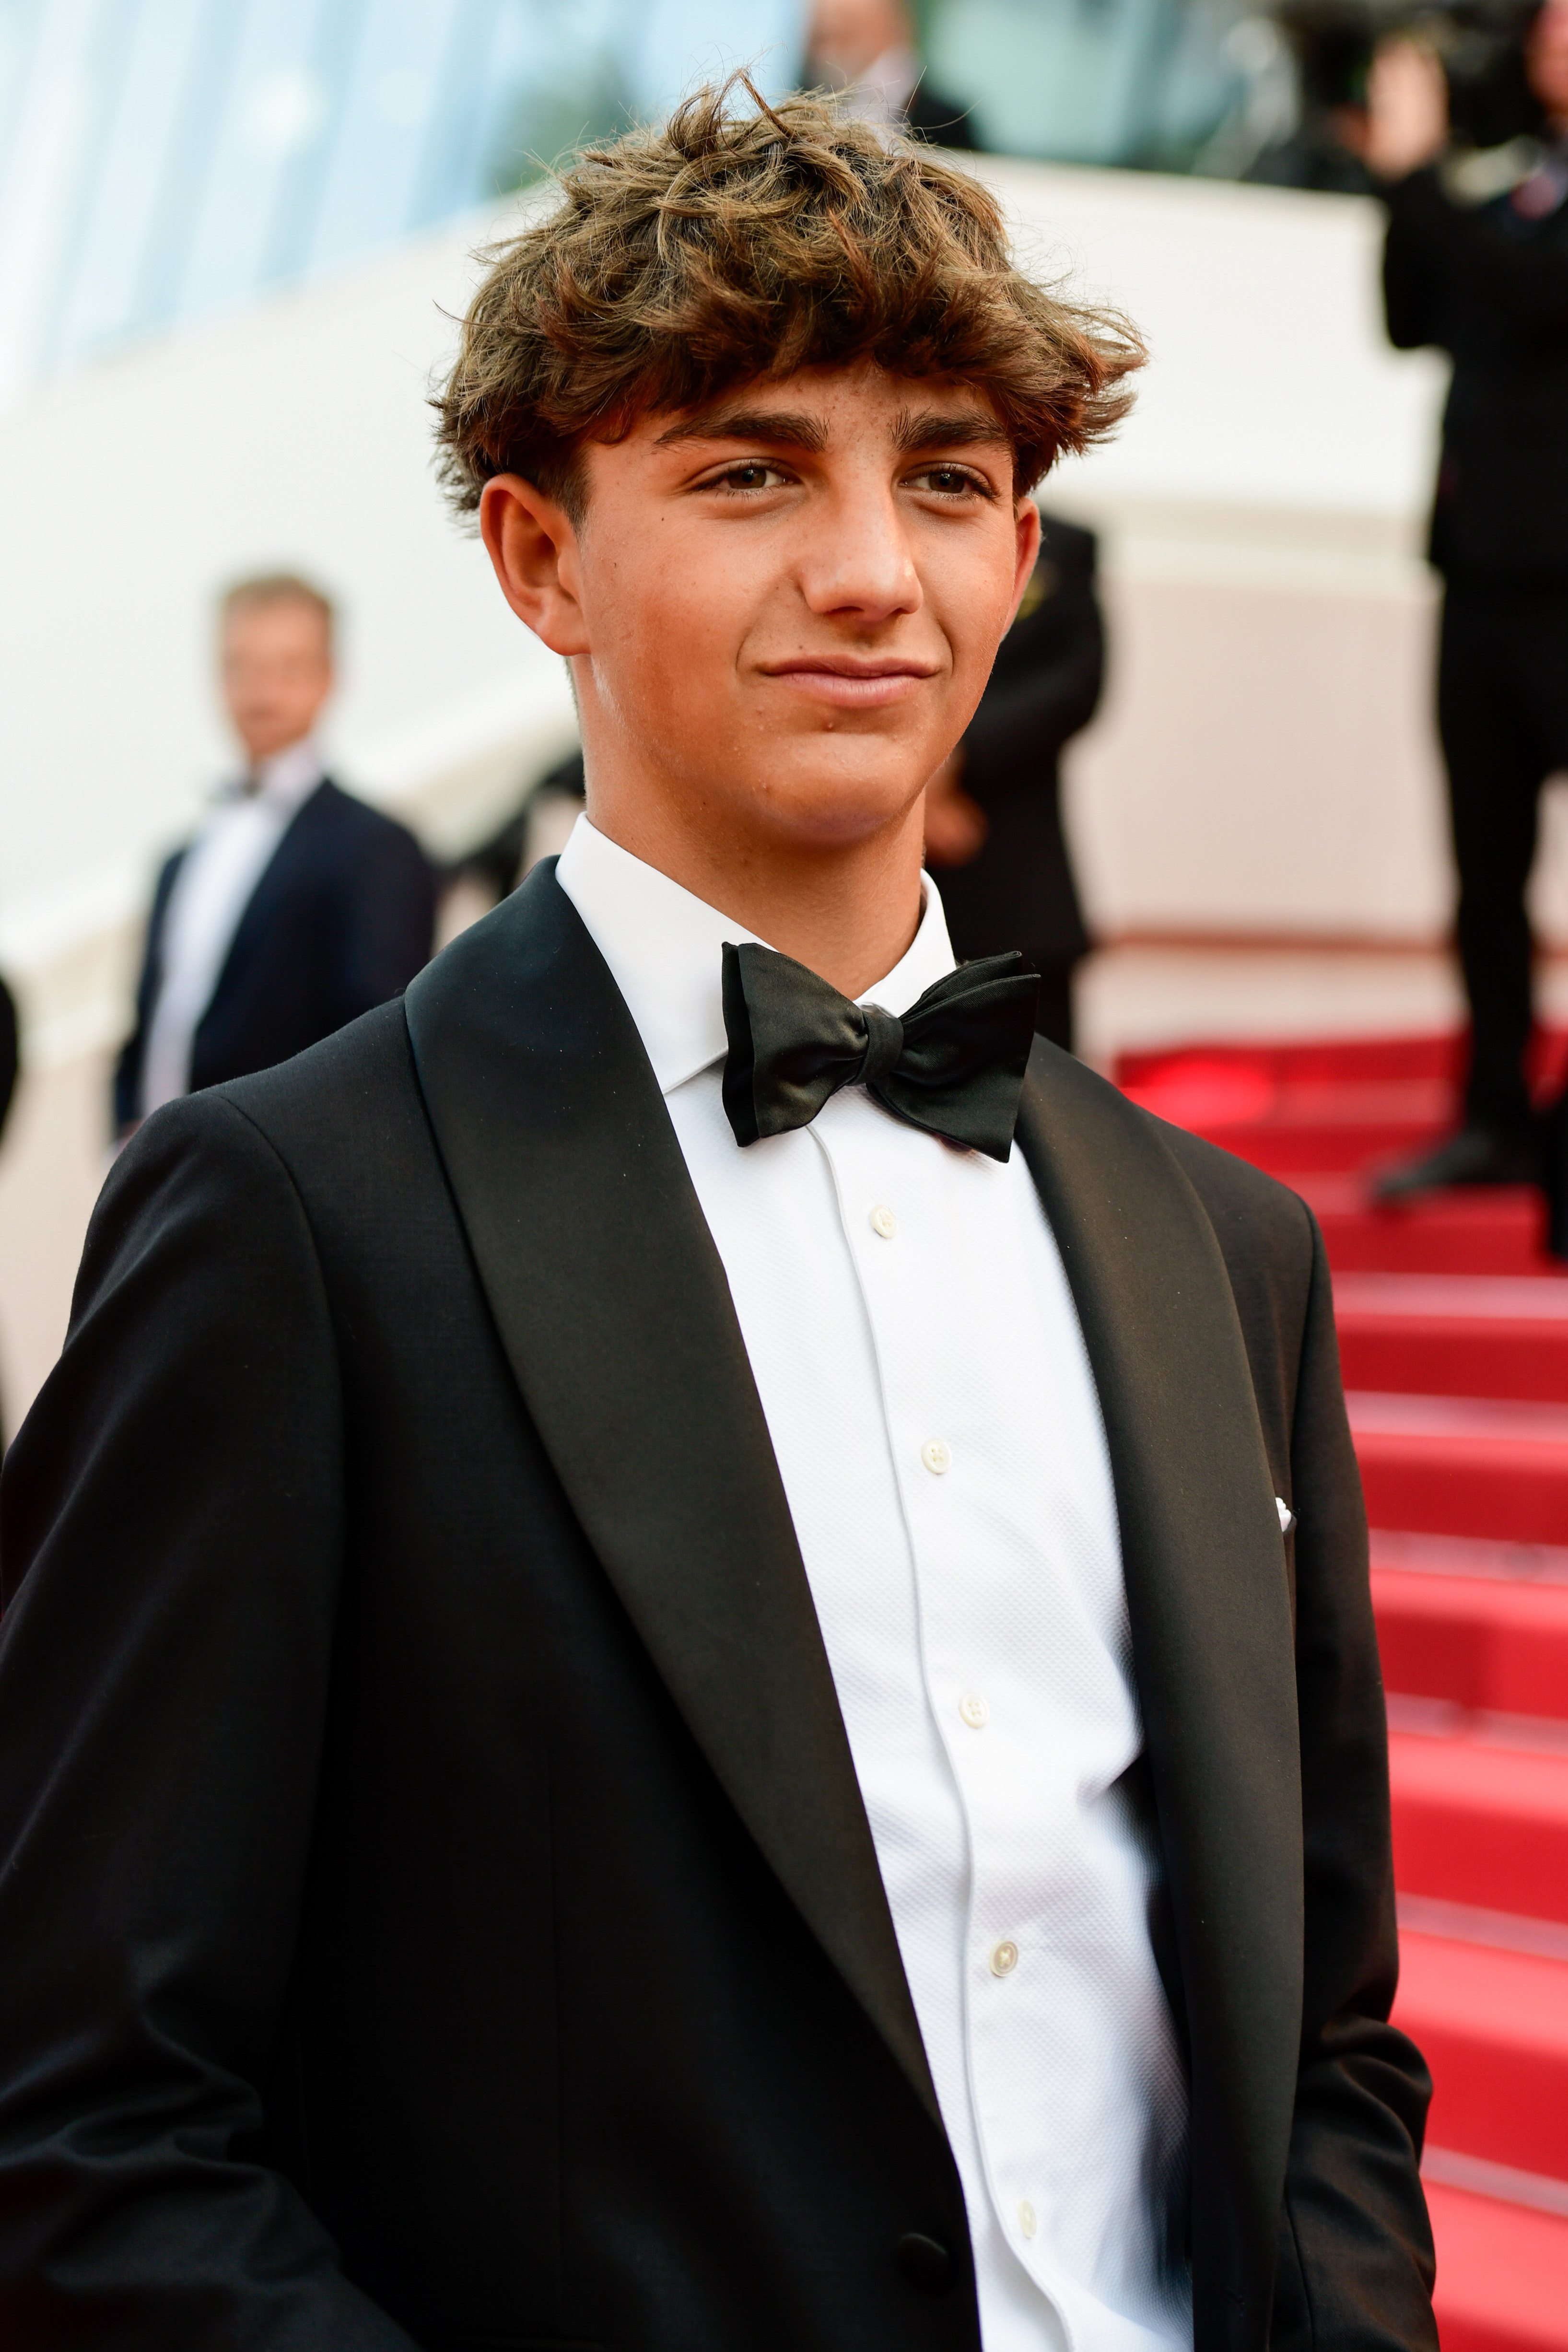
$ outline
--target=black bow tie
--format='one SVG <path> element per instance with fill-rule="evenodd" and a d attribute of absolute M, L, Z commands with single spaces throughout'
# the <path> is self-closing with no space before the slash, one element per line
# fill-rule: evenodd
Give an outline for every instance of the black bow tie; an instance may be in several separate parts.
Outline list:
<path fill-rule="evenodd" d="M 808 1124 L 840 1087 L 860 1083 L 894 1116 L 956 1144 L 1007 1160 L 1034 1026 L 1040 982 L 1016 950 L 963 965 L 938 982 L 900 1019 L 874 1004 L 859 1007 L 803 965 L 763 946 L 725 944 L 722 950 L 722 1001 L 729 1046 L 721 1087 L 725 1111 L 742 1146 Z"/>

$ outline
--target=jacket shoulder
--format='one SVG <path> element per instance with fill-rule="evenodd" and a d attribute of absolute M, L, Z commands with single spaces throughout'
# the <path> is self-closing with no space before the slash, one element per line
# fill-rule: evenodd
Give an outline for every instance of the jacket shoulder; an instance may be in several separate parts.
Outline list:
<path fill-rule="evenodd" d="M 413 852 L 423 862 L 424 853 L 412 831 L 398 820 L 347 791 L 328 777 L 311 798 L 318 831 L 341 845 L 351 845 L 356 851 L 395 848 Z"/>
<path fill-rule="evenodd" d="M 1200 1137 L 1139 1109 L 1138 1116 L 1150 1123 L 1200 1198 L 1228 1263 L 1237 1254 L 1308 1270 L 1313 1255 L 1314 1222 L 1305 1202 L 1285 1185 L 1250 1163 Z"/>
<path fill-rule="evenodd" d="M 403 1003 L 399 997 L 374 1009 L 314 1045 L 269 1068 L 221 1084 L 191 1099 L 195 1103 L 213 1098 L 237 1111 L 286 1157 L 351 1154 L 383 1131 L 388 1118 L 400 1125 L 415 1115 L 423 1122 L 423 1107 L 413 1064 Z"/>

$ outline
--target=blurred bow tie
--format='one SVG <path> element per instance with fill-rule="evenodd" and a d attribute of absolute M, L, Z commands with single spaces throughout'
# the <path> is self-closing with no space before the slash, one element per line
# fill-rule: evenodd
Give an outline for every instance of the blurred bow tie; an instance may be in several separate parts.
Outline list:
<path fill-rule="evenodd" d="M 1003 1162 L 1008 1157 L 1034 1027 L 1040 982 L 1016 951 L 965 964 L 937 982 L 900 1018 L 873 1004 L 858 1006 L 800 963 L 763 946 L 725 944 L 722 950 L 722 1003 L 729 1045 L 722 1082 L 723 1107 L 741 1146 L 808 1124 L 840 1087 L 862 1083 L 883 1108 L 908 1123 Z"/>

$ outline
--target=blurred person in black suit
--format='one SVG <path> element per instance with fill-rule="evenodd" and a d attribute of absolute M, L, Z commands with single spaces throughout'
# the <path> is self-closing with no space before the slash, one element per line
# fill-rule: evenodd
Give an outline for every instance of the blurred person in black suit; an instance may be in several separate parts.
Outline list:
<path fill-rule="evenodd" d="M 1060 823 L 1058 756 L 1068 740 L 1089 723 L 1100 696 L 1104 662 L 1103 627 L 1095 588 L 1096 541 L 1092 533 L 1058 519 L 1043 517 L 1040 555 L 1013 625 L 1003 639 L 985 694 L 960 745 L 927 792 L 926 864 L 935 869 L 954 950 L 964 961 L 1018 947 L 1041 974 L 1037 1032 L 1070 1052 L 1072 1040 L 1071 975 L 1089 944 Z"/>
<path fill-rule="evenodd" d="M 955 151 L 973 151 L 977 144 L 964 107 L 931 87 L 924 78 L 910 13 L 900 0 L 815 0 L 807 38 L 807 85 L 840 90 L 855 111 L 889 131 L 906 133 Z"/>
<path fill-rule="evenodd" d="M 164 863 L 154 894 L 136 1002 L 136 1024 L 116 1065 L 113 1102 L 116 1130 L 122 1136 L 167 1100 L 279 1064 L 400 992 L 431 955 L 435 877 L 407 829 L 341 791 L 327 776 L 311 731 L 333 687 L 333 609 L 322 593 L 295 574 L 275 574 L 238 583 L 222 601 L 220 630 L 222 687 L 228 714 L 246 757 L 246 769 L 198 835 Z"/>
<path fill-rule="evenodd" d="M 1383 1181 L 1383 1197 L 1397 1198 L 1446 1184 L 1528 1181 L 1541 1174 L 1541 1147 L 1524 1065 L 1531 1023 L 1531 941 L 1524 892 L 1535 852 L 1540 787 L 1568 758 L 1568 3 L 1551 0 L 1530 19 L 1517 52 L 1533 121 L 1489 148 L 1452 134 L 1447 79 L 1436 55 L 1408 40 L 1382 47 L 1370 76 L 1368 162 L 1383 180 L 1389 221 L 1384 275 L 1389 334 L 1398 348 L 1437 345 L 1454 358 L 1431 530 L 1430 559 L 1446 582 L 1438 668 L 1438 712 L 1459 881 L 1458 943 L 1472 1018 L 1472 1050 L 1459 1130 Z"/>

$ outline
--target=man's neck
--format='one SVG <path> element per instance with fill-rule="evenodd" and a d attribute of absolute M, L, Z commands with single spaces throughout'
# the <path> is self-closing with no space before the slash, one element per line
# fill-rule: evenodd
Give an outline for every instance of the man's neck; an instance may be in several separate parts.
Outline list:
<path fill-rule="evenodd" d="M 298 789 L 302 782 L 321 773 L 321 755 L 312 734 L 309 732 L 263 756 L 250 755 L 242 788 L 245 794 L 253 797 L 281 788 L 285 793 Z"/>
<path fill-rule="evenodd" d="M 921 913 L 922 804 L 918 802 L 899 824 L 853 845 L 801 845 L 768 835 L 729 838 L 720 827 L 686 824 L 613 794 L 596 793 L 590 779 L 587 798 L 588 818 L 598 831 L 750 931 L 816 972 L 854 1000 L 899 963 L 914 939 Z"/>

